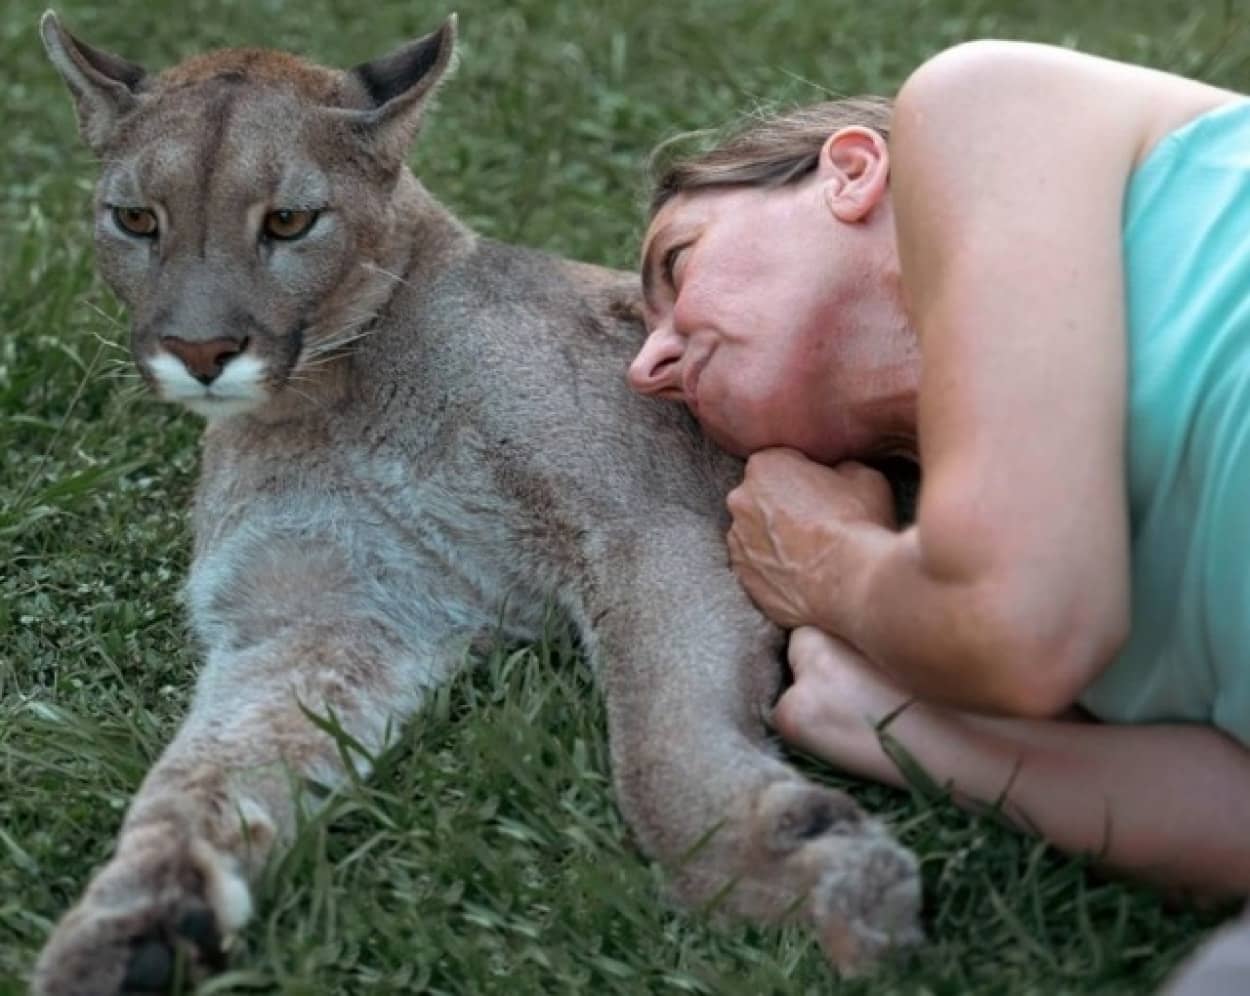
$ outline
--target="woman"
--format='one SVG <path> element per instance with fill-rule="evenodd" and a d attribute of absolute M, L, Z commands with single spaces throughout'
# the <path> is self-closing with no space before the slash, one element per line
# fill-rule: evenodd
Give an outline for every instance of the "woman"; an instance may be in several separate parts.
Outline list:
<path fill-rule="evenodd" d="M 714 152 L 674 166 L 660 180 L 643 255 L 648 337 L 628 376 L 637 391 L 687 403 L 711 437 L 749 460 L 743 485 L 731 495 L 730 558 L 756 604 L 793 633 L 789 653 L 795 679 L 772 719 L 784 738 L 852 773 L 899 785 L 902 777 L 881 748 L 873 724 L 910 701 L 889 729 L 932 775 L 967 800 L 1005 800 L 1006 812 L 1062 847 L 1176 889 L 1250 894 L 1250 427 L 1250 101 L 1199 82 L 1048 47 L 980 41 L 942 53 L 910 76 L 893 105 L 871 100 L 824 104 L 754 126 Z M 857 460 L 903 454 L 919 459 L 925 480 L 914 524 L 896 528 L 886 480 Z"/>

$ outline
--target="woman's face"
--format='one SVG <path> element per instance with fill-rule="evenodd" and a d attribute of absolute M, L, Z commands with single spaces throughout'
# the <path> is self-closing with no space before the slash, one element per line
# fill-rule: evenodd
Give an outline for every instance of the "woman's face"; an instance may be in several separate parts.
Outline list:
<path fill-rule="evenodd" d="M 810 181 L 774 189 L 731 187 L 678 195 L 661 208 L 650 226 L 644 246 L 645 317 L 649 336 L 629 370 L 629 384 L 641 393 L 685 402 L 714 441 L 740 457 L 769 446 L 795 446 L 811 458 L 832 463 L 856 452 L 866 443 L 838 400 L 846 397 L 840 372 L 856 365 L 854 340 L 844 334 L 847 317 L 855 314 L 866 276 L 848 257 L 855 249 L 829 211 L 820 183 Z"/>

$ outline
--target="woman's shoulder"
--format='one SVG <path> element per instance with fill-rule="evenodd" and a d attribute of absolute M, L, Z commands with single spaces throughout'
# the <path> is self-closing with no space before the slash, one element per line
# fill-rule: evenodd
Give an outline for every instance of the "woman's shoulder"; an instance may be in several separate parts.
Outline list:
<path fill-rule="evenodd" d="M 1056 142 L 1097 142 L 1105 155 L 1124 159 L 1130 168 L 1145 158 L 1161 138 L 1211 109 L 1244 98 L 1239 94 L 1174 74 L 1049 45 L 987 39 L 962 43 L 927 59 L 909 76 L 897 96 L 893 128 L 898 140 L 940 147 L 952 138 L 975 142 L 979 136 L 995 143 L 1011 142 L 1014 136 L 1036 142 L 1039 130 L 1056 133 L 1041 136 Z"/>

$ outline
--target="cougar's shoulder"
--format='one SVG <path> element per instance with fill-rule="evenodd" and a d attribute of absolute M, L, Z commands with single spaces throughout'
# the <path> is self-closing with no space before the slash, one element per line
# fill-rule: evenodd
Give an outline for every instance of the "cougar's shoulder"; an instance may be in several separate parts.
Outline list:
<path fill-rule="evenodd" d="M 709 443 L 683 405 L 655 403 L 632 392 L 625 381 L 629 362 L 646 332 L 641 321 L 641 291 L 637 275 L 558 257 L 539 251 L 480 238 L 423 297 L 410 290 L 409 359 L 401 365 L 404 377 L 426 380 L 426 396 L 443 392 L 461 406 L 461 419 L 470 419 L 483 442 L 483 458 L 527 477 L 552 481 L 560 503 L 610 516 L 680 503 L 705 513 L 740 475 L 740 463 Z"/>
<path fill-rule="evenodd" d="M 410 294 L 409 314 L 425 325 L 442 320 L 456 324 L 472 317 L 477 332 L 463 341 L 468 349 L 481 345 L 510 349 L 515 359 L 525 363 L 524 350 L 576 352 L 582 364 L 617 366 L 634 351 L 645 334 L 641 310 L 641 287 L 635 274 L 559 257 L 541 250 L 479 238 L 442 275 L 430 294 Z"/>

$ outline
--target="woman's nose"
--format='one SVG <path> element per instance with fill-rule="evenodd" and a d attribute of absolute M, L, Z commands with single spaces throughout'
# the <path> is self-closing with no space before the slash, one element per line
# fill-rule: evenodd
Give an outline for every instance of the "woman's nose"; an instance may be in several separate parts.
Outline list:
<path fill-rule="evenodd" d="M 643 395 L 657 395 L 677 400 L 682 398 L 680 383 L 680 361 L 684 348 L 684 341 L 668 327 L 661 326 L 649 334 L 639 352 L 629 367 L 628 382 L 632 389 Z"/>

